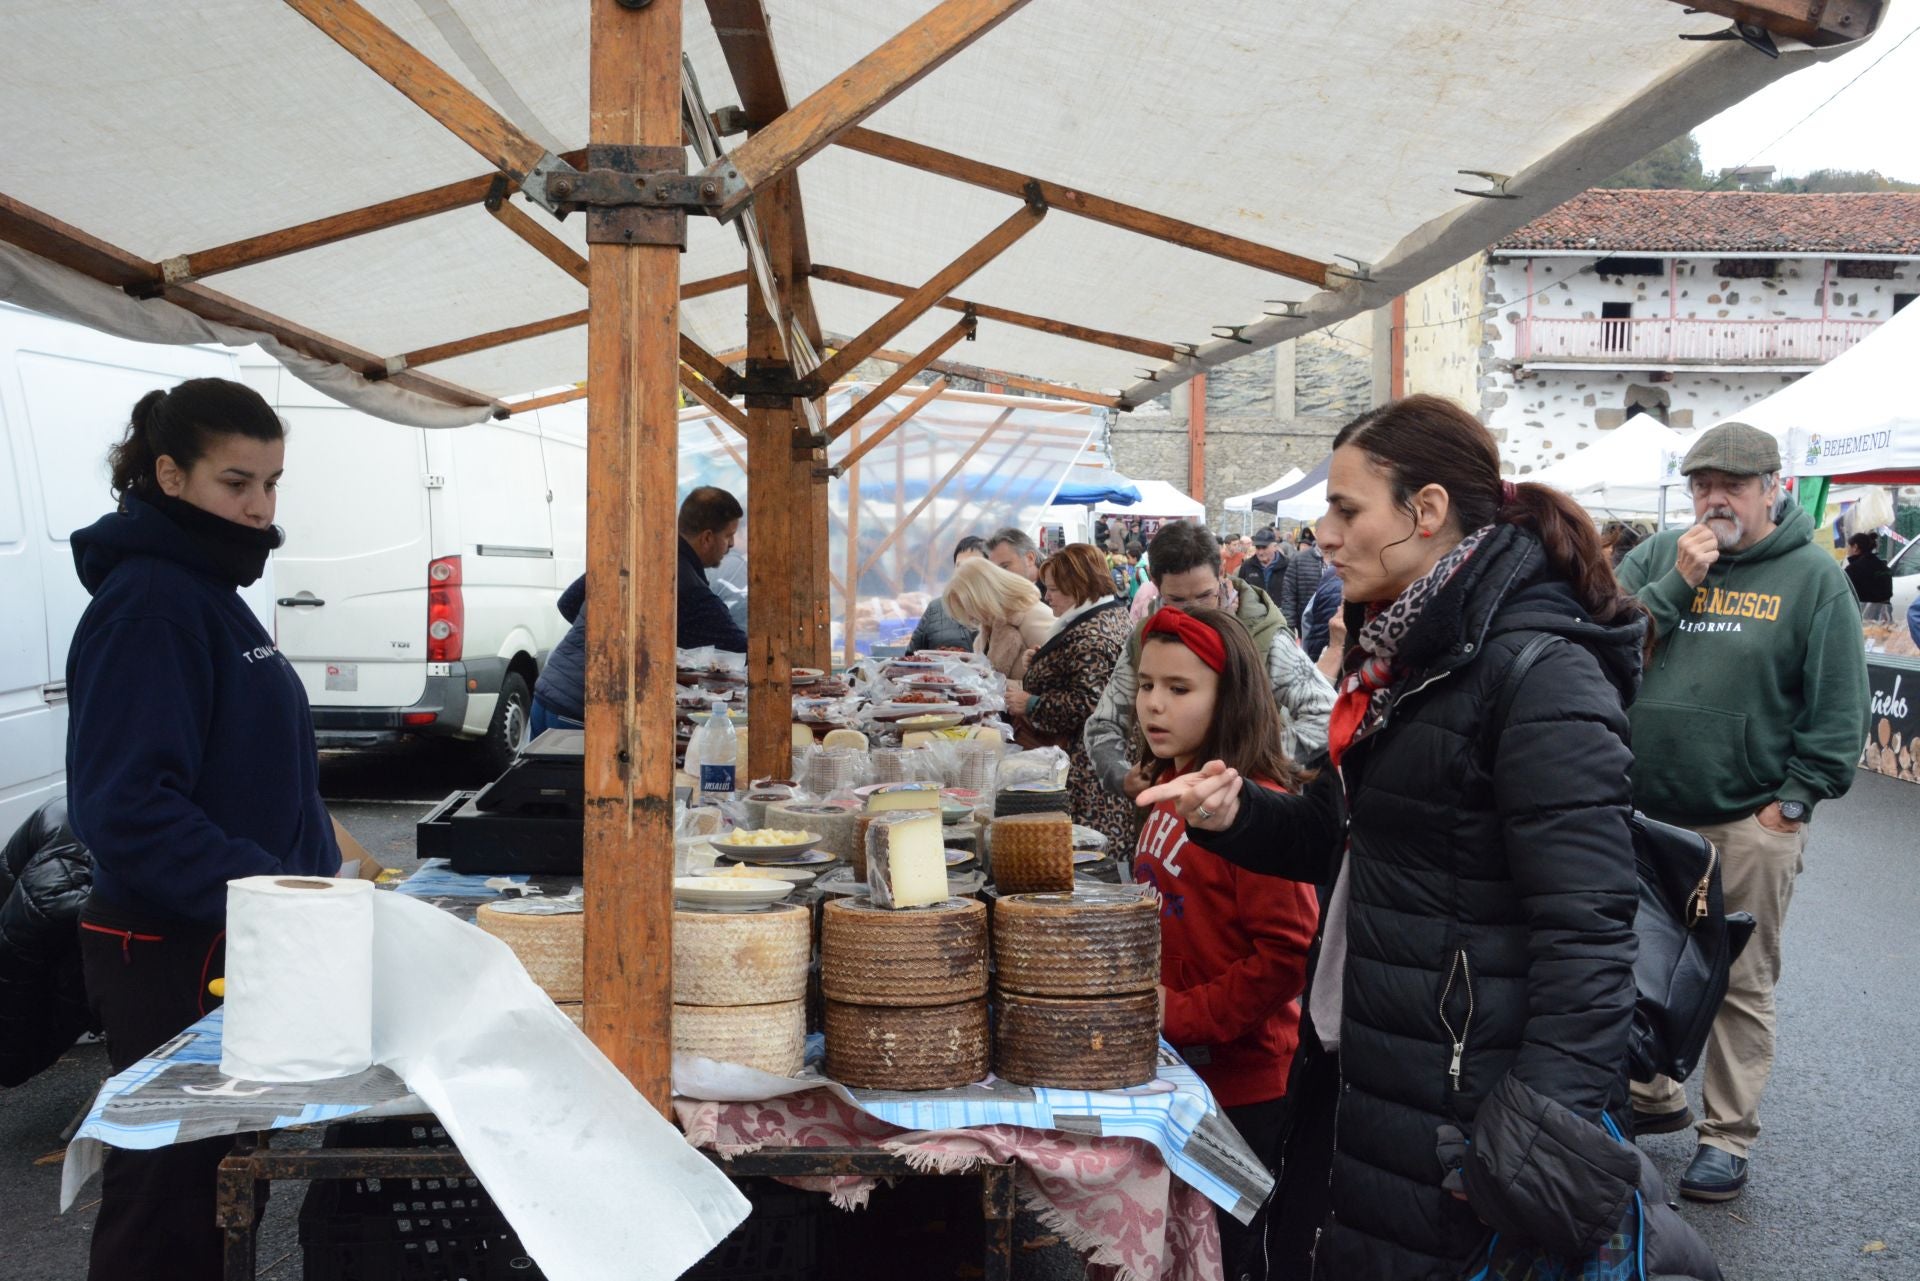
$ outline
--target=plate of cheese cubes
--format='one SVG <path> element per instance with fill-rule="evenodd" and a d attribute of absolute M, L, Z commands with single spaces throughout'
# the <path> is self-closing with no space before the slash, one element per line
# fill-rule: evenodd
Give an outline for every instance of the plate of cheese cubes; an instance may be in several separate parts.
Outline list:
<path fill-rule="evenodd" d="M 801 860 L 823 838 L 814 832 L 771 828 L 755 831 L 739 830 L 709 838 L 709 844 L 721 854 L 746 861 L 771 862 Z"/>

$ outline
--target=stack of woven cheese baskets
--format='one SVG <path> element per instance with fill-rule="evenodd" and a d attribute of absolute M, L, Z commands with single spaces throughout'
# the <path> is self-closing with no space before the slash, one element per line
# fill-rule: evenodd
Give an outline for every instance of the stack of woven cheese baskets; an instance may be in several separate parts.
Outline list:
<path fill-rule="evenodd" d="M 804 907 L 782 903 L 750 912 L 675 910 L 673 929 L 673 1051 L 751 1067 L 782 1076 L 796 1075 L 803 1067 L 806 1024 L 806 999 L 812 940 L 811 913 Z"/>
<path fill-rule="evenodd" d="M 1107 1091 L 1144 1084 L 1155 1076 L 1158 1044 L 1159 904 L 1135 891 L 1084 887 L 1073 892 L 1004 895 L 995 903 L 993 924 L 996 1025 L 995 1073 L 1005 1080 L 1023 1085 Z"/>
<path fill-rule="evenodd" d="M 824 906 L 821 929 L 821 968 L 827 1076 L 846 1085 L 873 1089 L 918 1090 L 954 1088 L 984 1079 L 989 1069 L 989 1041 L 986 908 L 977 901 L 958 899 L 905 911 L 876 907 L 869 898 L 832 899 Z"/>
<path fill-rule="evenodd" d="M 577 902 L 530 899 L 509 899 L 479 906 L 474 921 L 481 930 L 501 940 L 512 950 L 531 978 L 578 1027 L 583 1021 L 584 913 Z"/>

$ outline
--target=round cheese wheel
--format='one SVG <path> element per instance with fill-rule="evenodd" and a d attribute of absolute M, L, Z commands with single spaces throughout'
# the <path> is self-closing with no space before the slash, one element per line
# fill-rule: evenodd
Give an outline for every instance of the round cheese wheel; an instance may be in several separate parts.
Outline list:
<path fill-rule="evenodd" d="M 828 999 L 857 1004 L 906 1007 L 944 1005 L 987 995 L 987 911 L 981 902 L 956 898 L 934 906 L 903 910 L 877 908 L 868 898 L 839 898 L 824 904 L 821 926 L 821 990 Z"/>
<path fill-rule="evenodd" d="M 997 1011 L 995 1065 L 997 1075 L 1013 1083 L 1033 1086 L 1087 1090 L 1123 1089 L 1147 1083 L 1155 1076 L 1158 1048 L 1158 1001 L 1156 992 L 1105 998 L 1068 998 L 1038 997 L 1001 991 L 996 993 Z"/>
<path fill-rule="evenodd" d="M 956 1088 L 982 1080 L 989 1070 L 989 1031 L 986 999 L 982 998 L 948 1005 L 893 1008 L 844 1003 L 829 999 L 824 1004 L 827 1076 L 841 1084 L 870 1089 L 921 1090 Z"/>
<path fill-rule="evenodd" d="M 479 906 L 474 920 L 480 929 L 504 942 L 520 961 L 531 979 L 556 1003 L 583 1001 L 584 938 L 585 914 L 581 911 L 531 911 L 532 904 L 512 900 L 498 904 L 489 903 Z"/>
<path fill-rule="evenodd" d="M 993 949 L 997 983 L 1004 991 L 1043 996 L 1111 996 L 1154 991 L 1159 983 L 1160 959 L 1159 905 L 1134 891 L 1080 888 L 1074 892 L 1001 896 L 994 908 Z"/>
<path fill-rule="evenodd" d="M 782 903 L 755 912 L 707 912 L 675 910 L 673 928 L 673 987 L 675 1003 L 704 1006 L 758 1005 L 802 1000 L 806 994 L 812 943 L 810 912 L 802 906 Z"/>

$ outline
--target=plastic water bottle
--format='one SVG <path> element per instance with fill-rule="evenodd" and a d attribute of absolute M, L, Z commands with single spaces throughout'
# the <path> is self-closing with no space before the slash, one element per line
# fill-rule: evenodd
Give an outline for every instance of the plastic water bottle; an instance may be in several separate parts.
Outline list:
<path fill-rule="evenodd" d="M 736 789 L 736 769 L 738 749 L 738 738 L 725 703 L 717 700 L 712 703 L 708 720 L 694 736 L 698 741 L 689 744 L 698 763 L 701 803 L 713 805 L 732 799 Z"/>

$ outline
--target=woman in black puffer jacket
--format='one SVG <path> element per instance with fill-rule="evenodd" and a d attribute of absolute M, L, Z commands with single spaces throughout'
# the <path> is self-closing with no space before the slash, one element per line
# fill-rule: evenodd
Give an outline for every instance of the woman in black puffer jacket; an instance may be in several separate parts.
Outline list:
<path fill-rule="evenodd" d="M 92 881 L 90 854 L 67 825 L 64 799 L 41 805 L 0 849 L 0 1086 L 19 1086 L 58 1059 L 82 1032 L 99 1029 L 89 1007 L 82 972 L 77 924 Z"/>
<path fill-rule="evenodd" d="M 1269 1242 L 1273 1276 L 1363 1281 L 1451 1281 L 1477 1269 L 1499 1224 L 1503 1247 L 1577 1257 L 1602 1249 L 1642 1181 L 1637 1157 L 1602 1128 L 1626 1118 L 1626 1048 L 1634 999 L 1636 881 L 1629 825 L 1627 704 L 1637 687 L 1644 620 L 1617 586 L 1591 521 L 1565 497 L 1542 486 L 1503 484 L 1488 432 L 1453 403 L 1421 395 L 1357 418 L 1337 436 L 1319 545 L 1342 579 L 1347 601 L 1367 602 L 1369 619 L 1350 649 L 1330 731 L 1330 767 L 1299 797 L 1248 789 L 1218 763 L 1140 796 L 1142 805 L 1177 793 L 1179 811 L 1217 853 L 1251 869 L 1330 886 L 1289 1096 L 1295 1112 Z M 1715 1276 L 1710 1257 L 1681 1227 L 1648 1246 L 1678 1275 Z M 1515 692 L 1504 725 L 1490 723 L 1515 655 L 1541 634 L 1553 637 Z M 1581 1188 L 1572 1216 L 1548 1189 L 1556 1178 Z M 1479 1139 L 1461 1179 L 1458 1133 Z M 1519 1140 L 1557 1128 L 1567 1144 Z"/>

